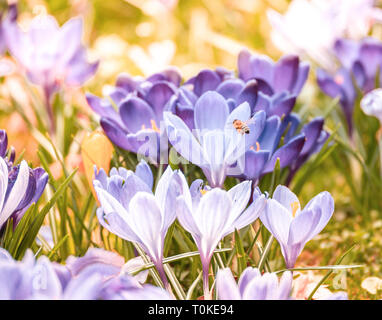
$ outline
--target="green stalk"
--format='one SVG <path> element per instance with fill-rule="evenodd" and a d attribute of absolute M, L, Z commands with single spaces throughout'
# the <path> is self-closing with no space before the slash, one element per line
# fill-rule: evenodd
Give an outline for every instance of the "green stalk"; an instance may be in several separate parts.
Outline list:
<path fill-rule="evenodd" d="M 274 239 L 273 235 L 271 235 L 267 242 L 263 252 L 260 259 L 258 267 L 259 270 L 261 271 L 264 266 L 265 263 L 270 250 L 272 244 Z"/>

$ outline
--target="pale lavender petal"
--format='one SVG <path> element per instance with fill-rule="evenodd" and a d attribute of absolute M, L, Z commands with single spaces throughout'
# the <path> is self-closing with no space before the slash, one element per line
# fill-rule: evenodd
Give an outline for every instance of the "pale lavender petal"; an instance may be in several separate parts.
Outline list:
<path fill-rule="evenodd" d="M 224 268 L 226 269 L 219 269 L 217 273 L 216 280 L 216 287 L 217 293 L 219 300 L 240 300 L 241 296 L 238 287 L 230 269 L 228 268 Z"/>
<path fill-rule="evenodd" d="M 225 126 L 229 113 L 229 109 L 226 100 L 219 94 L 215 92 L 210 91 L 202 95 L 198 100 L 195 105 L 194 117 L 195 121 L 195 128 L 199 130 L 210 130 L 219 129 L 223 130 Z"/>
<path fill-rule="evenodd" d="M 278 185 L 275 190 L 273 194 L 272 198 L 277 201 L 292 214 L 292 204 L 294 203 L 299 206 L 298 207 L 296 214 L 301 211 L 300 203 L 297 197 L 290 189 L 285 186 L 281 185 Z"/>
<path fill-rule="evenodd" d="M 147 163 L 147 162 L 142 159 L 138 165 L 137 166 L 135 172 L 135 174 L 145 182 L 149 188 L 150 189 L 152 189 L 153 186 L 153 182 L 154 178 L 150 167 Z"/>
<path fill-rule="evenodd" d="M 163 217 L 156 201 L 154 195 L 143 192 L 138 192 L 129 203 L 129 215 L 127 218 L 131 227 L 139 237 L 140 241 L 144 246 L 148 252 L 145 252 L 152 258 L 154 263 L 156 263 L 163 259 L 163 248 L 165 235 L 167 231 L 163 229 Z"/>
<path fill-rule="evenodd" d="M 260 212 L 260 218 L 265 227 L 266 227 L 281 244 L 286 244 L 288 240 L 289 234 L 289 228 L 293 218 L 289 211 L 282 206 L 278 201 L 271 199 L 267 199 L 267 203 L 264 211 Z"/>

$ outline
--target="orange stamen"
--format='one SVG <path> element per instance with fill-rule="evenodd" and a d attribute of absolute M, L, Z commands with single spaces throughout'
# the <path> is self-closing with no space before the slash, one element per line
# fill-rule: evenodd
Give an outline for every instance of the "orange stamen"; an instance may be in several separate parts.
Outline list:
<path fill-rule="evenodd" d="M 298 201 L 294 201 L 296 202 L 291 203 L 292 213 L 293 217 L 295 217 L 296 213 L 300 206 L 299 202 Z"/>
<path fill-rule="evenodd" d="M 203 197 L 208 191 L 209 190 L 202 189 L 201 188 L 200 192 L 202 195 Z"/>
<path fill-rule="evenodd" d="M 160 130 L 157 126 L 155 120 L 151 119 L 150 121 L 152 128 L 155 132 L 160 133 Z"/>

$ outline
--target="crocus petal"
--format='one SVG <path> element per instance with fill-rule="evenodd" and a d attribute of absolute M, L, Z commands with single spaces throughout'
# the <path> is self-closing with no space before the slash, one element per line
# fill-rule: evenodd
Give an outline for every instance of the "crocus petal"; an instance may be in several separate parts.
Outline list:
<path fill-rule="evenodd" d="M 207 176 L 210 184 L 213 187 L 221 187 L 224 182 L 226 174 L 226 170 L 228 166 L 228 164 L 225 160 L 226 153 L 225 146 L 227 138 L 223 131 L 219 130 L 209 131 L 203 135 L 203 144 L 202 146 L 206 161 L 202 168 L 204 173 L 208 172 Z"/>
<path fill-rule="evenodd" d="M 126 136 L 127 132 L 120 128 L 117 123 L 107 118 L 102 118 L 100 122 L 100 124 L 102 128 L 107 136 L 114 144 L 123 149 L 132 151 L 133 149 L 132 145 L 129 142 Z"/>
<path fill-rule="evenodd" d="M 284 272 L 280 279 L 279 284 L 279 295 L 278 299 L 281 300 L 286 300 L 290 298 L 291 294 L 293 279 L 293 277 L 292 272 L 288 271 Z"/>
<path fill-rule="evenodd" d="M 246 207 L 251 196 L 251 188 L 252 182 L 250 181 L 244 181 L 240 183 L 231 188 L 228 192 L 230 196 L 232 201 L 232 205 L 229 224 L 232 224 L 240 215 Z"/>
<path fill-rule="evenodd" d="M 139 192 L 133 198 L 130 202 L 129 209 L 129 216 L 127 217 L 130 225 L 137 235 L 139 235 L 140 241 L 145 247 L 148 253 L 155 263 L 159 261 L 163 258 L 163 244 L 166 231 L 162 229 L 163 219 L 160 209 L 157 204 L 155 197 L 151 194 Z"/>
<path fill-rule="evenodd" d="M 59 51 L 61 52 L 60 59 L 60 63 L 64 64 L 69 62 L 72 57 L 81 46 L 82 34 L 83 24 L 83 20 L 80 18 L 73 18 L 69 20 L 60 28 L 59 33 L 60 40 L 59 43 Z"/>
<path fill-rule="evenodd" d="M 255 78 L 256 80 L 260 79 L 264 81 L 269 85 L 273 84 L 274 63 L 270 58 L 264 55 L 253 55 L 250 60 L 251 73 L 252 77 L 250 78 Z"/>
<path fill-rule="evenodd" d="M 156 201 L 162 213 L 163 219 L 163 229 L 167 229 L 174 221 L 176 217 L 176 199 L 180 192 L 179 186 L 174 179 L 174 173 L 169 165 L 160 178 L 155 191 L 155 195 Z"/>
<path fill-rule="evenodd" d="M 219 270 L 216 277 L 216 283 L 217 293 L 219 300 L 240 300 L 241 296 L 237 285 L 230 269 L 229 268 L 225 268 L 223 269 L 219 269 Z"/>
<path fill-rule="evenodd" d="M 218 75 L 214 72 L 210 70 L 203 70 L 196 76 L 193 82 L 194 82 L 194 90 L 193 90 L 197 96 L 201 96 L 204 93 L 210 90 L 215 90 L 220 83 L 221 81 Z"/>
<path fill-rule="evenodd" d="M 119 126 L 123 127 L 123 124 L 117 112 L 113 107 L 111 103 L 111 102 L 106 99 L 102 99 L 92 94 L 88 93 L 86 93 L 86 98 L 87 102 L 89 105 L 99 116 L 111 119 L 112 120 L 118 124 Z"/>
<path fill-rule="evenodd" d="M 33 285 L 34 283 L 32 295 L 36 294 L 47 298 L 54 299 L 58 299 L 61 297 L 62 291 L 61 283 L 54 270 L 49 260 L 46 256 L 41 256 L 32 271 L 33 275 Z"/>
<path fill-rule="evenodd" d="M 135 172 L 135 174 L 145 182 L 150 189 L 152 189 L 153 185 L 153 180 L 154 178 L 151 170 L 147 162 L 142 159 L 138 165 L 137 166 Z"/>
<path fill-rule="evenodd" d="M 0 157 L 4 158 L 6 154 L 8 147 L 8 139 L 7 134 L 5 130 L 0 130 Z"/>
<path fill-rule="evenodd" d="M 275 190 L 272 198 L 278 202 L 292 214 L 293 210 L 292 206 L 291 206 L 293 203 L 298 205 L 298 210 L 297 208 L 296 214 L 301 211 L 300 204 L 300 203 L 297 197 L 290 189 L 285 186 L 281 185 L 278 185 Z"/>
<path fill-rule="evenodd" d="M 177 116 L 172 114 L 169 112 L 164 112 L 164 118 L 166 127 L 167 135 L 171 144 L 176 150 L 182 156 L 189 161 L 198 166 L 201 166 L 206 163 L 201 146 L 185 123 Z"/>
<path fill-rule="evenodd" d="M 242 296 L 244 294 L 245 290 L 251 280 L 252 281 L 254 278 L 262 276 L 259 270 L 257 268 L 247 267 L 242 273 L 238 282 L 238 285 L 240 293 Z"/>
<path fill-rule="evenodd" d="M 186 201 L 184 196 L 179 196 L 177 199 L 177 217 L 182 227 L 193 235 L 200 235 L 201 233 L 197 224 L 196 223 L 194 218 L 192 212 L 190 212 L 191 207 L 190 209 L 188 202 Z"/>
<path fill-rule="evenodd" d="M 260 218 L 262 222 L 265 226 L 273 235 L 278 241 L 278 242 L 286 244 L 288 240 L 289 234 L 289 228 L 293 218 L 289 211 L 277 201 L 272 199 L 267 199 L 267 203 L 264 211 L 260 214 Z"/>
<path fill-rule="evenodd" d="M 291 91 L 292 94 L 297 95 L 301 92 L 302 88 L 307 80 L 310 68 L 310 65 L 307 63 L 300 63 L 297 79 L 293 88 Z"/>
<path fill-rule="evenodd" d="M 219 94 L 215 92 L 211 91 L 203 94 L 198 100 L 195 105 L 194 116 L 195 124 L 195 128 L 201 131 L 205 130 L 224 129 L 228 115 L 229 115 L 229 109 L 226 100 Z"/>
<path fill-rule="evenodd" d="M 320 221 L 316 224 L 316 228 L 312 232 L 312 237 L 320 233 L 327 224 L 332 216 L 334 211 L 334 200 L 330 193 L 326 191 L 320 193 L 309 201 L 309 203 L 305 206 L 304 210 L 317 210 L 321 211 Z"/>
<path fill-rule="evenodd" d="M 299 60 L 298 56 L 289 55 L 283 57 L 276 63 L 274 71 L 273 80 L 273 87 L 275 91 L 279 91 L 286 90 L 291 91 L 297 79 L 298 74 Z"/>
<path fill-rule="evenodd" d="M 253 112 L 257 102 L 258 92 L 258 84 L 256 80 L 252 79 L 247 82 L 242 90 L 236 99 L 236 103 L 239 105 L 243 103 L 244 102 L 248 102 L 251 108 L 252 113 Z"/>
<path fill-rule="evenodd" d="M 272 155 L 279 142 L 278 139 L 280 126 L 281 122 L 279 117 L 275 116 L 273 116 L 268 118 L 265 122 L 264 128 L 262 133 L 258 140 L 258 142 L 260 145 L 261 150 L 269 151 Z"/>
<path fill-rule="evenodd" d="M 16 180 L 8 197 L 4 204 L 1 212 L 0 221 L 0 228 L 4 223 L 12 214 L 17 207 L 24 196 L 28 186 L 29 178 L 29 168 L 25 160 L 23 160 L 20 165 L 19 171 Z"/>
<path fill-rule="evenodd" d="M 313 237 L 312 233 L 315 229 L 317 224 L 319 221 L 321 216 L 321 212 L 307 209 L 304 209 L 301 213 L 294 218 L 290 226 L 288 244 L 290 246 L 297 244 L 301 244 L 303 245 Z"/>
<path fill-rule="evenodd" d="M 222 95 L 225 99 L 231 98 L 235 100 L 242 91 L 245 85 L 243 81 L 240 79 L 231 79 L 221 83 L 216 89 L 216 93 L 217 92 Z"/>
<path fill-rule="evenodd" d="M 264 195 L 261 195 L 260 197 L 253 201 L 249 207 L 235 220 L 233 224 L 234 228 L 238 230 L 243 228 L 255 221 L 260 215 L 263 210 L 265 209 L 266 203 L 266 199 Z"/>
<path fill-rule="evenodd" d="M 269 158 L 269 152 L 267 151 L 259 151 L 257 152 L 253 150 L 248 150 L 245 155 L 245 159 L 244 176 L 249 180 L 255 180 L 259 178 L 261 174 L 263 169 Z"/>
<path fill-rule="evenodd" d="M 1 213 L 4 204 L 6 192 L 8 187 L 8 167 L 6 163 L 2 157 L 0 157 L 0 211 Z M 1 215 L 0 218 L 1 220 Z"/>
<path fill-rule="evenodd" d="M 280 161 L 280 167 L 283 168 L 291 164 L 297 157 L 301 151 L 305 142 L 305 135 L 299 135 L 282 147 L 275 152 L 267 164 L 264 170 L 264 173 L 268 173 L 273 171 L 278 158 Z"/>
<path fill-rule="evenodd" d="M 348 69 L 351 69 L 352 63 L 356 60 L 358 53 L 359 48 L 355 40 L 345 39 L 341 38 L 343 39 L 338 39 L 334 44 L 333 48 L 336 55 L 340 61 L 343 66 Z"/>
<path fill-rule="evenodd" d="M 221 240 L 229 218 L 231 209 L 231 200 L 227 193 L 220 189 L 217 188 L 212 190 L 202 197 L 198 208 L 194 215 L 195 222 L 196 222 L 201 233 L 201 241 L 199 249 L 201 252 L 201 257 L 205 259 L 210 258 L 213 251 L 220 240 Z"/>
<path fill-rule="evenodd" d="M 315 144 L 321 133 L 323 127 L 324 121 L 323 117 L 319 117 L 314 119 L 303 127 L 301 131 L 301 132 L 305 134 L 306 140 L 303 147 L 301 151 L 301 155 L 304 155 L 310 152 L 313 148 Z"/>
<path fill-rule="evenodd" d="M 145 99 L 152 107 L 157 117 L 155 118 L 159 121 L 163 120 L 162 119 L 163 112 L 166 105 L 175 92 L 174 91 L 167 83 L 156 83 L 151 87 L 146 96 Z"/>
<path fill-rule="evenodd" d="M 238 56 L 238 67 L 239 77 L 245 81 L 249 80 L 252 76 L 250 70 L 250 61 L 251 55 L 249 51 L 244 49 L 244 50 L 241 51 Z"/>
<path fill-rule="evenodd" d="M 151 121 L 156 121 L 156 116 L 151 108 L 146 102 L 141 99 L 135 97 L 131 97 L 124 101 L 120 106 L 119 112 L 122 120 L 126 127 L 129 132 L 135 133 L 145 128 L 151 128 L 152 126 Z"/>
<path fill-rule="evenodd" d="M 102 208 L 98 208 L 96 213 L 98 220 L 102 226 L 119 237 L 126 240 L 135 242 L 140 243 L 140 240 L 133 230 L 119 214 L 115 212 L 110 213 L 105 215 L 105 214 Z"/>

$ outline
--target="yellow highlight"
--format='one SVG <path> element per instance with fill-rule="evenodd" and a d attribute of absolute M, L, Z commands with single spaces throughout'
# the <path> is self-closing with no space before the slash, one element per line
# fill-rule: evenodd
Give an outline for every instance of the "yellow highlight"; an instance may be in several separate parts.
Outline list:
<path fill-rule="evenodd" d="M 300 206 L 300 205 L 298 201 L 296 201 L 291 204 L 292 212 L 293 217 L 295 217 L 295 215 Z"/>
<path fill-rule="evenodd" d="M 209 190 L 202 189 L 201 188 L 200 192 L 202 195 L 203 197 L 208 191 Z"/>
<path fill-rule="evenodd" d="M 157 126 L 155 120 L 151 119 L 150 121 L 151 125 L 151 129 L 156 132 L 159 133 L 160 133 L 160 129 Z M 146 129 L 146 128 L 145 124 L 142 124 L 141 129 L 142 130 Z"/>
<path fill-rule="evenodd" d="M 157 126 L 155 120 L 151 119 L 150 121 L 152 128 L 155 132 L 160 133 L 160 130 Z"/>

